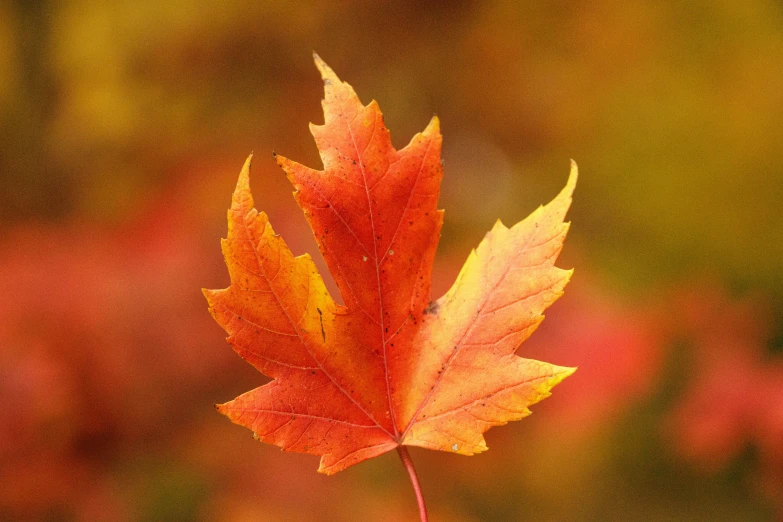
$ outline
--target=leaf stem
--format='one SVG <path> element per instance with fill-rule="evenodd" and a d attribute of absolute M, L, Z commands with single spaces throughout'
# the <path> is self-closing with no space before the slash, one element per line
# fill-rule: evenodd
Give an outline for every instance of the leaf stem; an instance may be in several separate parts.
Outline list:
<path fill-rule="evenodd" d="M 405 446 L 399 444 L 397 451 L 409 475 L 417 500 L 421 522 L 428 522 L 428 518 L 425 503 L 413 462 Z"/>

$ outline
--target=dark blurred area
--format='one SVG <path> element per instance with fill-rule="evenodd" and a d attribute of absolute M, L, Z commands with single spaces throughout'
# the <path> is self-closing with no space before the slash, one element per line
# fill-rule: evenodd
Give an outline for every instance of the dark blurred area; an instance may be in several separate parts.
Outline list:
<path fill-rule="evenodd" d="M 264 377 L 235 356 L 209 314 L 200 289 L 229 285 L 219 246 L 231 193 L 246 154 L 256 151 L 251 181 L 256 201 L 296 253 L 312 252 L 329 278 L 305 221 L 272 157 L 273 150 L 316 168 L 321 163 L 306 124 L 321 121 L 322 85 L 310 56 L 314 49 L 367 101 L 378 99 L 396 147 L 401 147 L 437 113 L 443 125 L 445 169 L 441 200 L 446 220 L 435 268 L 435 297 L 447 290 L 466 257 L 498 217 L 510 225 L 553 197 L 566 181 L 570 157 L 581 166 L 569 238 L 559 266 L 577 268 L 572 283 L 519 355 L 580 368 L 525 420 L 488 432 L 489 453 L 469 458 L 412 449 L 433 520 L 465 521 L 672 520 L 746 521 L 783 519 L 783 5 L 779 0 L 626 2 L 620 0 L 528 2 L 285 2 L 106 2 L 0 1 L 0 463 L 0 520 L 214 520 L 218 521 L 411 520 L 416 514 L 414 495 L 396 455 L 390 453 L 332 477 L 316 474 L 317 457 L 288 454 L 253 441 L 249 431 L 231 424 L 211 407 L 264 382 Z"/>

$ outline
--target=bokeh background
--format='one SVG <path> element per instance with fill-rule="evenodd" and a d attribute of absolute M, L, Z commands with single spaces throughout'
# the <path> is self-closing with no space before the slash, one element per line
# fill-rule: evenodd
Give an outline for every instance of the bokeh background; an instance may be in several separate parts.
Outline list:
<path fill-rule="evenodd" d="M 441 117 L 446 165 L 441 201 L 447 217 L 435 267 L 435 296 L 445 292 L 465 258 L 498 216 L 509 225 L 554 196 L 566 181 L 569 158 L 579 161 L 581 175 L 570 217 L 573 223 L 560 266 L 577 268 L 572 284 L 519 354 L 580 368 L 525 420 L 488 432 L 489 453 L 469 458 L 412 449 L 433 521 L 588 520 L 783 520 L 783 33 L 783 4 L 778 0 L 706 1 L 392 2 L 223 2 L 127 0 L 114 1 L 0 1 L 0 520 L 394 521 L 415 519 L 416 506 L 405 472 L 393 452 L 329 478 L 316 473 L 317 457 L 288 454 L 253 441 L 249 431 L 231 424 L 211 407 L 265 381 L 234 354 L 208 312 L 200 290 L 229 284 L 219 247 L 235 179 L 248 152 L 256 151 L 252 183 L 257 201 L 296 253 L 312 252 L 324 266 L 284 177 L 271 158 L 273 150 L 311 166 L 321 166 L 306 124 L 321 121 L 322 84 L 310 58 L 314 49 L 368 102 L 377 98 L 399 148 L 436 113 Z"/>

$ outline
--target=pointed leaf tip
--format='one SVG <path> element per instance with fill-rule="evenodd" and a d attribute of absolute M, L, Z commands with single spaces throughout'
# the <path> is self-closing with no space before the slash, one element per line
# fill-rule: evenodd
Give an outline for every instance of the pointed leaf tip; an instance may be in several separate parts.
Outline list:
<path fill-rule="evenodd" d="M 572 375 L 577 371 L 578 367 L 558 367 L 558 370 L 557 375 L 561 377 L 560 378 L 561 381 L 566 378 Z"/>
<path fill-rule="evenodd" d="M 570 162 L 570 170 L 568 179 L 566 184 L 558 194 L 546 207 L 553 207 L 562 208 L 563 219 L 571 204 L 572 197 L 578 178 L 578 167 L 573 158 Z"/>
<path fill-rule="evenodd" d="M 246 160 L 240 172 L 235 193 L 238 193 L 245 190 L 249 190 L 249 176 L 252 163 L 253 154 L 251 153 Z"/>
<path fill-rule="evenodd" d="M 569 194 L 573 193 L 578 177 L 578 167 L 576 162 L 572 158 L 570 161 L 570 171 L 568 180 L 566 186 L 564 190 L 568 190 Z"/>
<path fill-rule="evenodd" d="M 577 369 L 576 367 L 565 367 L 555 366 L 553 374 L 548 381 L 547 386 L 548 390 L 551 394 L 551 389 L 563 382 L 567 378 L 574 374 Z"/>
<path fill-rule="evenodd" d="M 440 121 L 438 115 L 433 115 L 433 116 L 424 131 L 423 134 L 427 135 L 432 134 L 440 134 Z"/>
<path fill-rule="evenodd" d="M 317 53 L 313 52 L 313 57 L 315 64 L 321 74 L 322 79 L 326 82 L 328 80 L 332 82 L 340 82 L 340 80 L 336 74 Z"/>

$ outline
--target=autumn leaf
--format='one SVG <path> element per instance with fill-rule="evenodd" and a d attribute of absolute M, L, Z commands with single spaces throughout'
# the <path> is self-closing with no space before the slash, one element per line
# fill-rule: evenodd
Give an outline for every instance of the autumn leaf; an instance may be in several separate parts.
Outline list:
<path fill-rule="evenodd" d="M 574 163 L 566 186 L 552 202 L 535 210 L 529 217 L 509 229 L 498 221 L 467 260 L 452 288 L 436 302 L 431 300 L 431 270 L 444 214 L 436 205 L 442 176 L 441 141 L 437 116 L 401 150 L 394 149 L 376 101 L 364 107 L 353 90 L 316 56 L 315 61 L 325 83 L 324 125 L 310 125 L 325 169 L 315 170 L 278 155 L 276 159 L 295 188 L 295 197 L 309 224 L 346 305 L 338 305 L 329 294 L 309 254 L 295 258 L 281 237 L 276 235 L 265 213 L 256 211 L 249 187 L 250 157 L 243 166 L 228 215 L 228 238 L 221 243 L 231 280 L 229 289 L 204 291 L 214 318 L 229 334 L 228 341 L 241 357 L 274 380 L 216 408 L 234 422 L 252 429 L 258 439 L 290 451 L 321 455 L 320 472 L 331 474 L 404 445 L 471 455 L 487 449 L 483 435 L 489 428 L 530 415 L 529 406 L 550 395 L 550 390 L 575 370 L 521 357 L 515 351 L 543 320 L 543 311 L 562 294 L 572 272 L 554 266 L 569 227 L 564 221 L 578 173 Z"/>

